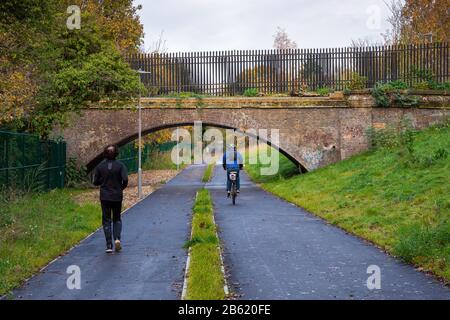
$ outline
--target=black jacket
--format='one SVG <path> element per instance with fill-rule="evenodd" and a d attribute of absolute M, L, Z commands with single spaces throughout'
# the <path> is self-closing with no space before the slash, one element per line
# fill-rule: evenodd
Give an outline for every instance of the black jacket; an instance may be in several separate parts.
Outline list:
<path fill-rule="evenodd" d="M 96 167 L 94 174 L 94 179 L 93 184 L 100 187 L 100 200 L 107 201 L 123 201 L 123 190 L 127 187 L 128 183 L 128 177 L 127 170 L 125 166 L 122 162 L 115 160 L 105 160 Z"/>

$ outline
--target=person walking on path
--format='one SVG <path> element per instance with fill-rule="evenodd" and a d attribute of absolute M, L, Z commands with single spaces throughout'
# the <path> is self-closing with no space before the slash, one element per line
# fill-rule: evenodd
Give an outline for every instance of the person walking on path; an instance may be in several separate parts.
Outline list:
<path fill-rule="evenodd" d="M 124 164 L 116 159 L 118 155 L 118 148 L 113 145 L 109 145 L 104 150 L 104 154 L 105 160 L 98 165 L 95 170 L 93 184 L 100 187 L 100 199 L 102 211 L 102 223 L 106 241 L 106 253 L 112 253 L 113 243 L 114 238 L 114 246 L 116 251 L 121 251 L 121 235 L 122 227 L 121 214 L 123 195 L 123 190 L 128 186 L 128 175 L 127 170 Z M 113 225 L 111 233 L 111 220 Z"/>

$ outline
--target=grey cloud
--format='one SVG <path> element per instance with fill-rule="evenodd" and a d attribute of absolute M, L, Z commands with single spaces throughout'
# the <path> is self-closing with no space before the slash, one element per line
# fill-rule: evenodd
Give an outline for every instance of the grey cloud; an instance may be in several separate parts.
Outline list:
<path fill-rule="evenodd" d="M 380 33 L 385 31 L 387 24 L 385 20 L 388 14 L 383 0 L 318 0 L 314 1 L 298 0 L 279 0 L 275 1 L 261 0 L 136 0 L 135 3 L 144 5 L 140 14 L 146 34 L 145 39 L 146 47 L 152 43 L 163 29 L 169 51 L 202 51 L 244 49 L 267 49 L 271 48 L 273 40 L 272 36 L 278 26 L 285 27 L 291 38 L 297 42 L 300 47 L 332 47 L 349 45 L 352 39 L 363 38 L 380 39 Z M 373 4 L 379 6 L 381 11 L 381 30 L 371 30 L 366 27 L 367 16 L 366 9 Z"/>

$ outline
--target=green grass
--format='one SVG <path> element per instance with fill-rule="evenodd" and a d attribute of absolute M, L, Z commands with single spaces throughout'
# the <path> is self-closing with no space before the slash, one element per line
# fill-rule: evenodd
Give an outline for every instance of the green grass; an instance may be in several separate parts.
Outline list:
<path fill-rule="evenodd" d="M 243 96 L 248 97 L 254 97 L 258 96 L 259 90 L 256 88 L 248 88 L 244 91 Z"/>
<path fill-rule="evenodd" d="M 173 170 L 177 169 L 177 165 L 172 161 L 171 156 L 171 152 L 152 152 L 154 153 L 150 153 L 148 158 L 144 160 L 142 166 L 143 170 L 158 170 L 173 169 Z M 184 165 L 180 165 L 180 168 L 182 168 L 186 165 L 182 164 Z"/>
<path fill-rule="evenodd" d="M 402 148 L 378 148 L 321 169 L 287 178 L 285 173 L 291 174 L 294 166 L 284 157 L 280 157 L 282 172 L 276 177 L 260 177 L 258 166 L 252 165 L 245 166 L 249 174 L 256 182 L 261 182 L 263 188 L 291 202 L 296 204 L 346 230 L 371 241 L 389 252 L 446 280 L 450 281 L 450 163 L 448 154 L 444 150 L 450 150 L 450 127 L 448 126 L 430 128 L 418 133 L 413 142 L 413 156 L 407 156 Z"/>
<path fill-rule="evenodd" d="M 197 194 L 196 200 L 193 208 L 192 235 L 190 240 L 186 243 L 185 247 L 190 248 L 190 263 L 187 278 L 187 289 L 186 300 L 221 300 L 225 298 L 224 287 L 224 280 L 221 268 L 221 261 L 216 226 L 213 219 L 213 207 L 210 195 L 208 189 L 201 189 Z"/>
<path fill-rule="evenodd" d="M 89 203 L 80 205 L 73 200 L 74 195 L 80 194 L 80 190 L 65 189 L 63 190 L 56 190 L 46 193 L 29 195 L 7 202 L 0 203 L 1 207 L 0 214 L 0 295 L 6 294 L 15 287 L 19 286 L 22 282 L 59 255 L 67 250 L 99 227 L 101 223 L 101 217 L 99 205 Z"/>
<path fill-rule="evenodd" d="M 245 170 L 249 173 L 250 177 L 258 183 L 264 183 L 280 181 L 298 174 L 299 170 L 297 166 L 286 157 L 283 154 L 279 153 L 279 169 L 277 175 L 261 175 L 260 172 L 261 168 L 269 166 L 267 165 L 263 165 L 258 162 L 257 164 L 249 164 L 249 156 L 248 151 L 245 159 L 246 163 Z M 277 152 L 274 148 L 269 148 L 270 152 Z"/>
<path fill-rule="evenodd" d="M 333 89 L 327 87 L 324 87 L 316 89 L 316 93 L 317 93 L 322 96 L 328 96 L 332 91 L 333 93 Z"/>
<path fill-rule="evenodd" d="M 158 97 L 177 98 L 182 98 L 180 99 L 187 98 L 195 98 L 200 99 L 205 97 L 209 97 L 209 95 L 194 93 L 196 92 L 172 92 L 172 93 L 161 95 Z"/>
<path fill-rule="evenodd" d="M 207 166 L 207 167 L 202 178 L 202 182 L 206 183 L 210 181 L 212 179 L 214 167 L 215 167 L 215 163 L 212 163 Z"/>

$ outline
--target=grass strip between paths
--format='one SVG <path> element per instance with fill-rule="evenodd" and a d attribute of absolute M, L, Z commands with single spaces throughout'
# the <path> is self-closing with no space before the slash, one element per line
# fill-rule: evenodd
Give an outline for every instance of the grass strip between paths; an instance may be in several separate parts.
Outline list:
<path fill-rule="evenodd" d="M 222 270 L 221 258 L 217 231 L 213 216 L 213 206 L 210 194 L 208 190 L 203 188 L 197 194 L 193 209 L 192 230 L 191 239 L 185 243 L 185 247 L 190 249 L 190 261 L 187 274 L 187 291 L 185 297 L 186 300 L 221 300 L 225 298 L 224 286 L 225 282 Z"/>
<path fill-rule="evenodd" d="M 206 183 L 210 181 L 211 181 L 212 178 L 215 165 L 215 163 L 212 163 L 207 166 L 207 167 L 202 178 L 202 182 Z"/>

